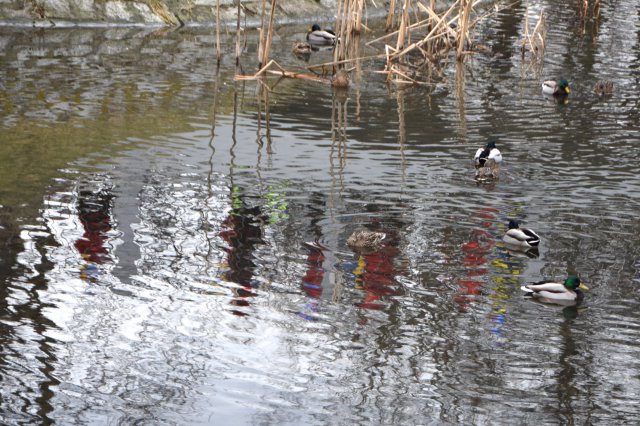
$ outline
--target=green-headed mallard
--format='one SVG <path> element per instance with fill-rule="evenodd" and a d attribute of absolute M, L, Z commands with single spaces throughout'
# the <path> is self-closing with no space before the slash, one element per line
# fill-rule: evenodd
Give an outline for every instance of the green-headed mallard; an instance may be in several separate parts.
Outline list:
<path fill-rule="evenodd" d="M 570 92 L 568 81 L 564 79 L 557 82 L 552 80 L 544 81 L 542 84 L 542 90 L 544 94 L 552 95 L 557 96 L 567 96 Z"/>
<path fill-rule="evenodd" d="M 604 80 L 600 80 L 595 83 L 594 88 L 594 92 L 599 96 L 611 95 L 614 91 L 614 84 L 612 81 Z"/>
<path fill-rule="evenodd" d="M 355 230 L 347 240 L 347 245 L 354 249 L 373 249 L 377 248 L 386 237 L 386 234 L 382 232 L 378 232 L 363 230 Z"/>
<path fill-rule="evenodd" d="M 525 285 L 520 288 L 529 295 L 536 298 L 542 302 L 549 303 L 554 303 L 563 305 L 579 303 L 583 300 L 584 296 L 582 290 L 588 290 L 588 287 L 581 283 L 580 279 L 575 276 L 569 276 L 564 282 L 548 281 L 542 281 Z"/>
<path fill-rule="evenodd" d="M 517 246 L 526 249 L 539 246 L 540 241 L 540 237 L 532 230 L 528 228 L 520 228 L 518 222 L 511 220 L 508 225 L 509 228 L 503 237 L 503 241 L 508 245 Z"/>
<path fill-rule="evenodd" d="M 337 38 L 334 32 L 330 30 L 322 30 L 318 24 L 314 24 L 310 30 L 308 30 L 306 37 L 307 41 L 313 45 L 320 46 L 334 45 L 337 39 Z"/>

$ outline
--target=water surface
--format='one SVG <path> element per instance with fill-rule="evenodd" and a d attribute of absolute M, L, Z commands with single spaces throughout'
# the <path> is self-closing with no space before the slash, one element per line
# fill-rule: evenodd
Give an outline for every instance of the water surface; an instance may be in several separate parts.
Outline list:
<path fill-rule="evenodd" d="M 206 30 L 74 29 L 1 29 L 0 41 L 3 46 L 0 94 L 0 242 L 0 416 L 4 423 L 117 424 L 629 424 L 639 422 L 640 284 L 638 145 L 640 122 L 638 104 L 640 49 L 636 2 L 606 3 L 600 20 L 583 26 L 574 9 L 544 1 L 529 10 L 532 17 L 544 6 L 549 26 L 544 64 L 536 67 L 521 58 L 519 49 L 526 8 L 520 3 L 489 18 L 475 33 L 488 52 L 472 56 L 461 66 L 446 61 L 428 85 L 403 88 L 385 85 L 381 61 L 362 62 L 353 72 L 353 85 L 346 94 L 311 81 L 268 79 L 269 90 L 256 81 L 233 81 L 234 74 L 255 72 L 255 34 L 250 33 L 241 69 L 234 67 L 233 38 L 226 39 L 221 67 L 215 64 L 215 36 Z M 525 282 L 577 274 L 590 286 L 584 305 L 566 308 L 543 305 L 524 298 L 519 288 Z M 470 158 L 490 138 L 496 138 L 506 160 L 499 180 L 491 184 L 476 184 Z M 536 258 L 509 251 L 500 240 L 512 218 L 534 228 L 544 239 Z M 303 38 L 304 26 L 279 27 L 274 40 L 274 57 L 287 68 L 307 65 L 289 52 L 292 42 Z M 360 227 L 386 232 L 386 243 L 374 253 L 356 254 L 346 246 L 347 236 Z M 566 104 L 541 95 L 540 80 L 564 76 L 573 88 Z M 616 96 L 600 99 L 590 89 L 602 77 L 616 82 Z M 330 52 L 313 52 L 309 63 L 330 61 Z"/>

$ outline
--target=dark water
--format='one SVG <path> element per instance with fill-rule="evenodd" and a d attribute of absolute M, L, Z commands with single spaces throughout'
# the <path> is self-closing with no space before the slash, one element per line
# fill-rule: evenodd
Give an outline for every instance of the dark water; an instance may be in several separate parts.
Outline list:
<path fill-rule="evenodd" d="M 400 89 L 385 85 L 380 61 L 365 62 L 353 72 L 354 83 L 347 93 L 334 93 L 326 84 L 270 78 L 268 91 L 256 82 L 234 82 L 233 39 L 227 39 L 221 69 L 215 67 L 213 34 L 200 30 L 160 31 L 132 29 L 1 30 L 0 127 L 0 417 L 4 424 L 631 424 L 640 422 L 640 290 L 639 153 L 640 2 L 604 2 L 601 21 L 582 27 L 574 7 L 543 1 L 549 25 L 543 69 L 522 61 L 519 52 L 525 7 L 518 4 L 484 22 L 475 35 L 490 51 L 434 71 L 433 85 Z M 523 298 L 520 286 L 528 281 L 562 277 L 578 273 L 591 289 L 581 307 L 556 308 Z M 496 137 L 505 159 L 499 182 L 476 185 L 470 159 L 487 138 Z M 500 241 L 509 219 L 519 219 L 543 236 L 538 258 L 508 251 Z M 384 231 L 389 236 L 378 251 L 360 256 L 346 247 L 346 238 L 358 227 Z M 291 25 L 277 30 L 273 55 L 285 66 L 305 65 L 288 50 L 305 28 Z M 573 89 L 567 104 L 542 96 L 540 80 L 565 76 Z M 616 96 L 600 99 L 590 91 L 594 81 L 604 78 L 615 81 Z M 242 74 L 255 71 L 255 34 L 249 34 Z M 316 52 L 310 62 L 330 61 L 330 52 Z"/>

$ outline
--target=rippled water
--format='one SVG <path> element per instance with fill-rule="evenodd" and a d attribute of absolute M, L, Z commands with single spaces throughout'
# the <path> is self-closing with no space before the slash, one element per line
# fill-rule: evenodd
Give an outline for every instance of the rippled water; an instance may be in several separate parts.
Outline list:
<path fill-rule="evenodd" d="M 574 8 L 543 1 L 549 25 L 543 70 L 522 61 L 519 51 L 525 7 L 521 3 L 494 15 L 478 29 L 477 38 L 490 52 L 470 57 L 462 67 L 445 63 L 433 85 L 400 89 L 385 85 L 380 62 L 366 62 L 354 72 L 354 86 L 345 94 L 311 81 L 269 79 L 269 91 L 252 81 L 236 83 L 231 37 L 220 69 L 214 64 L 215 38 L 210 32 L 188 29 L 173 32 L 131 29 L 0 30 L 2 57 L 0 96 L 0 242 L 0 417 L 5 424 L 46 423 L 79 424 L 633 424 L 639 421 L 640 264 L 638 202 L 640 24 L 637 1 L 604 3 L 599 24 L 589 22 L 583 30 Z M 520 286 L 526 282 L 578 273 L 591 289 L 580 307 L 556 308 L 523 298 Z M 477 185 L 469 159 L 491 136 L 496 138 L 505 158 L 499 182 Z M 543 239 L 537 258 L 509 251 L 500 240 L 510 218 L 536 229 Z M 359 227 L 384 231 L 388 236 L 380 250 L 360 255 L 346 247 L 346 238 Z M 273 42 L 277 59 L 286 66 L 305 65 L 289 53 L 292 41 L 302 37 L 304 26 L 280 27 Z M 563 76 L 570 80 L 572 92 L 566 104 L 541 95 L 540 79 Z M 600 99 L 591 92 L 594 81 L 612 79 L 618 88 L 614 97 Z M 254 72 L 255 38 L 250 33 L 242 73 Z M 310 62 L 330 61 L 330 52 L 315 52 Z"/>

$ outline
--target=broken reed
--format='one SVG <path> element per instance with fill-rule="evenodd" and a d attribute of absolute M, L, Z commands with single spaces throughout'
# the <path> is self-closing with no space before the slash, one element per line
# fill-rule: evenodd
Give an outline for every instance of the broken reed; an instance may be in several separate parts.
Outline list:
<path fill-rule="evenodd" d="M 409 11 L 414 4 L 410 0 L 404 0 L 403 7 L 398 30 L 366 44 L 368 45 L 395 37 L 395 48 L 389 41 L 385 41 L 384 47 L 387 61 L 385 72 L 388 76 L 388 82 L 394 76 L 397 83 L 418 83 L 415 79 L 411 78 L 405 70 L 406 66 L 400 66 L 399 62 L 405 60 L 411 54 L 419 53 L 425 60 L 435 63 L 439 57 L 445 57 L 455 47 L 457 60 L 462 61 L 468 52 L 464 48 L 471 45 L 469 34 L 477 21 L 471 21 L 474 6 L 478 4 L 480 0 L 459 0 L 455 2 L 445 11 L 439 14 L 434 10 L 435 1 L 430 1 L 430 7 L 421 2 L 416 2 L 418 9 L 427 14 L 428 18 L 411 24 Z M 423 34 L 426 30 L 427 35 L 415 42 L 407 45 L 411 37 L 412 32 L 419 32 Z"/>
<path fill-rule="evenodd" d="M 235 57 L 236 59 L 236 66 L 240 65 L 239 64 L 241 53 L 241 46 L 240 42 L 241 40 L 240 33 L 241 29 L 240 27 L 241 5 L 241 0 L 237 0 L 237 10 L 236 33 L 236 53 Z"/>
<path fill-rule="evenodd" d="M 588 18 L 589 4 L 589 0 L 582 0 L 582 4 L 578 6 L 581 17 L 584 21 Z M 592 13 L 591 14 L 591 18 L 596 19 L 599 17 L 601 4 L 601 0 L 594 0 L 593 5 L 591 9 Z"/>
<path fill-rule="evenodd" d="M 394 76 L 397 83 L 420 83 L 411 77 L 412 72 L 406 72 L 406 66 L 400 66 L 400 61 L 407 62 L 410 67 L 419 62 L 415 60 L 416 53 L 426 61 L 436 64 L 455 48 L 457 61 L 463 61 L 469 52 L 466 48 L 472 46 L 470 33 L 482 16 L 472 20 L 475 6 L 483 0 L 457 0 L 441 13 L 435 11 L 436 0 L 430 0 L 430 6 L 425 5 L 424 0 L 403 0 L 401 14 L 396 31 L 367 43 L 370 46 L 376 43 L 383 42 L 384 53 L 366 58 L 358 58 L 359 50 L 354 48 L 359 45 L 357 35 L 361 32 L 364 0 L 337 0 L 336 33 L 339 39 L 334 50 L 333 63 L 314 65 L 307 68 L 341 67 L 352 61 L 382 56 L 386 58 L 386 68 L 382 72 L 389 75 L 389 80 Z M 252 76 L 237 76 L 241 78 L 255 78 L 267 72 L 271 72 L 294 78 L 307 78 L 312 76 L 287 71 L 268 58 L 272 37 L 276 0 L 272 0 L 269 10 L 269 25 L 266 24 L 267 14 L 266 0 L 262 0 L 260 39 L 258 51 L 259 71 Z M 236 0 L 238 4 L 238 14 L 236 34 L 236 59 L 238 62 L 241 51 L 240 46 L 240 0 Z M 391 0 L 387 21 L 387 29 L 391 29 L 394 23 L 398 2 Z M 418 16 L 418 11 L 426 13 L 428 18 L 411 23 L 411 16 Z M 425 34 L 418 41 L 411 43 L 411 38 L 414 33 Z M 280 69 L 277 71 L 266 70 L 274 66 Z"/>
<path fill-rule="evenodd" d="M 525 18 L 524 31 L 521 52 L 523 60 L 528 50 L 530 52 L 533 60 L 540 61 L 544 58 L 546 35 L 546 26 L 544 13 L 544 9 L 541 8 L 540 15 L 532 32 L 529 31 L 529 10 L 527 6 L 525 13 Z"/>
<path fill-rule="evenodd" d="M 338 37 L 338 41 L 335 46 L 333 60 L 337 63 L 349 58 L 348 53 L 353 50 L 351 48 L 353 38 L 358 36 L 362 29 L 362 15 L 364 7 L 364 0 L 338 0 L 337 6 L 336 29 L 336 34 Z"/>
<path fill-rule="evenodd" d="M 460 62 L 463 58 L 463 53 L 466 41 L 469 39 L 468 34 L 469 30 L 469 26 L 470 16 L 472 9 L 472 0 L 459 0 L 458 29 L 459 27 L 457 42 L 456 58 Z"/>
<path fill-rule="evenodd" d="M 216 56 L 217 64 L 219 67 L 220 63 L 222 54 L 221 51 L 220 28 L 220 0 L 216 0 Z"/>

